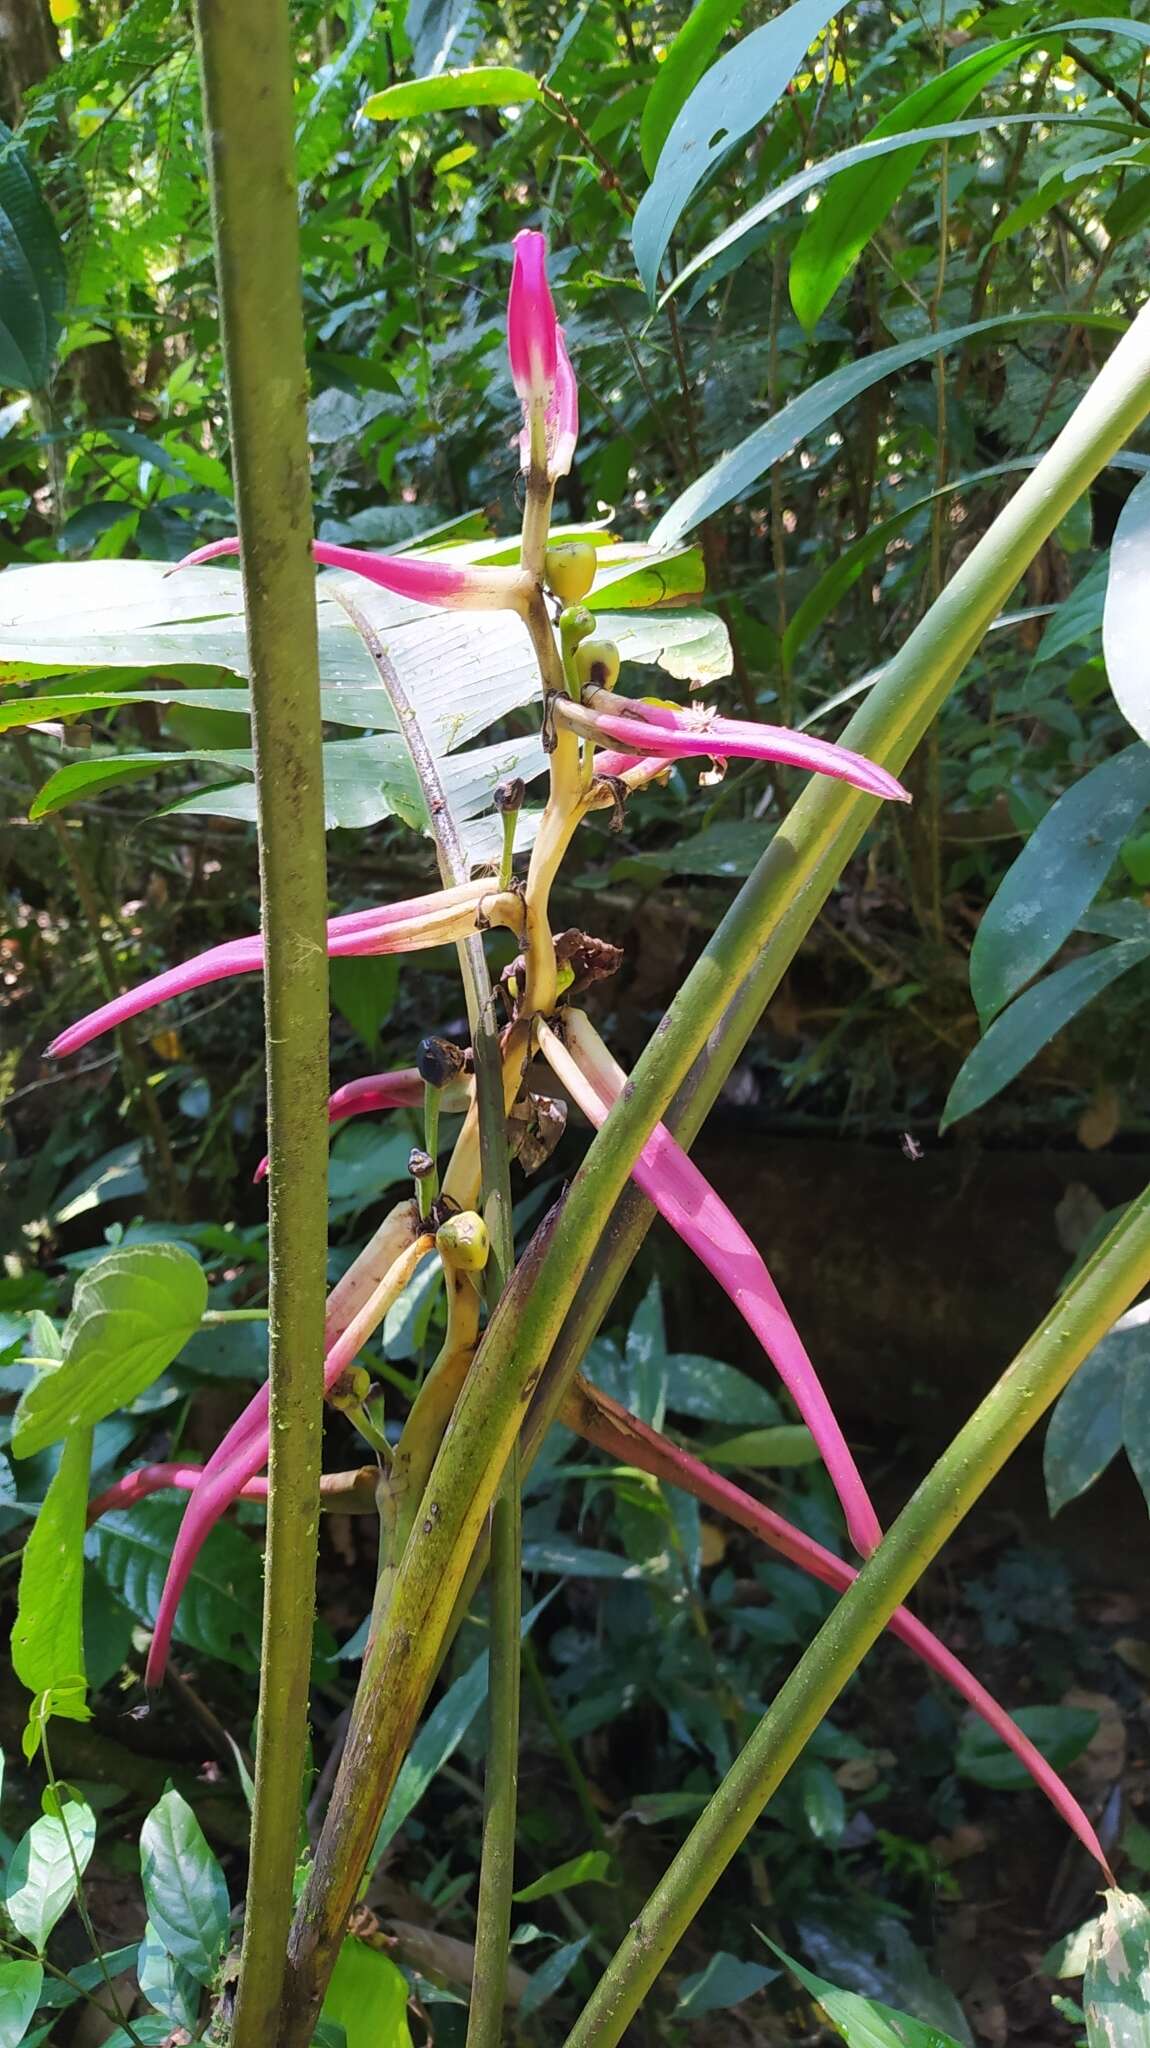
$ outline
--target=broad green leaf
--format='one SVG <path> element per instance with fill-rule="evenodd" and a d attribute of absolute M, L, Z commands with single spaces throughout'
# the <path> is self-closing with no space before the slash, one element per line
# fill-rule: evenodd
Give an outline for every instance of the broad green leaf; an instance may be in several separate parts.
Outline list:
<path fill-rule="evenodd" d="M 207 1278 L 196 1260 L 176 1245 L 135 1246 L 112 1253 L 81 1274 L 63 1336 L 64 1361 L 55 1371 L 42 1374 L 22 1396 L 13 1427 L 12 1447 L 17 1456 L 29 1456 L 73 1432 L 88 1427 L 135 1399 L 170 1365 L 199 1326 L 207 1301 Z"/>
<path fill-rule="evenodd" d="M 1150 1346 L 1144 1333 L 1131 1343 L 1128 1335 L 1116 1326 L 1104 1336 L 1078 1368 L 1052 1411 L 1044 1445 L 1044 1473 L 1049 1509 L 1052 1516 L 1089 1487 L 1110 1464 L 1123 1445 L 1123 1411 L 1129 1365 L 1140 1349 L 1150 1364 Z"/>
<path fill-rule="evenodd" d="M 530 1981 L 519 2002 L 518 2013 L 520 2018 L 529 2018 L 545 2004 L 561 1987 L 579 1960 L 592 1936 L 588 1934 L 559 1948 L 533 1973 Z"/>
<path fill-rule="evenodd" d="M 1150 1908 L 1134 1894 L 1109 1889 L 1088 1953 L 1083 1991 L 1088 2048 L 1150 2048 Z"/>
<path fill-rule="evenodd" d="M 512 66 L 479 66 L 440 72 L 431 76 L 397 83 L 370 96 L 362 106 L 363 115 L 376 119 L 396 120 L 417 117 L 432 112 L 482 106 L 504 106 L 542 100 L 540 83 L 530 74 Z"/>
<path fill-rule="evenodd" d="M 1018 1710 L 1012 1718 L 1055 1768 L 1062 1771 L 1080 1755 L 1097 1731 L 1099 1716 L 1085 1709 L 1059 1706 L 1040 1706 Z M 1027 1790 L 1033 1782 L 1025 1766 L 981 1720 L 972 1716 L 962 1724 L 954 1765 L 960 1775 L 996 1790 Z"/>
<path fill-rule="evenodd" d="M 912 363 L 946 351 L 974 337 L 1033 322 L 1067 325 L 1070 315 L 1035 311 L 1002 315 L 919 336 L 850 363 L 805 389 L 702 474 L 667 510 L 649 536 L 653 545 L 664 546 L 678 539 L 755 485 L 761 476 L 854 399 Z M 1104 328 L 1113 332 L 1116 324 L 1110 315 L 1092 316 Z"/>
<path fill-rule="evenodd" d="M 194 2035 L 197 2029 L 203 1987 L 198 1979 L 169 1953 L 150 1920 L 146 1925 L 144 1937 L 134 1953 L 139 1991 L 151 2006 L 168 2017 L 174 2028 L 183 2028 Z"/>
<path fill-rule="evenodd" d="M 618 613 L 602 611 L 597 614 L 598 630 L 617 644 L 623 662 L 662 668 L 670 677 L 695 683 L 717 681 L 732 673 L 732 656 L 728 629 L 716 614 L 694 609 L 676 610 Z"/>
<path fill-rule="evenodd" d="M 940 2029 L 859 1994 L 841 1990 L 807 1970 L 767 1937 L 762 1936 L 768 1946 L 798 1980 L 821 2009 L 832 2027 L 848 2044 L 848 2048 L 959 2048 L 953 2037 Z"/>
<path fill-rule="evenodd" d="M 646 870 L 720 880 L 740 880 L 749 874 L 774 835 L 774 824 L 747 819 L 739 822 L 719 822 L 675 844 L 644 852 L 619 865 L 630 875 Z"/>
<path fill-rule="evenodd" d="M 174 1631 L 177 1641 L 249 1672 L 258 1668 L 263 1568 L 258 1550 L 235 1526 L 221 1522 L 210 1532 L 194 1566 L 177 1613 Z M 148 1628 L 154 1624 L 177 1530 L 184 1511 L 184 1502 L 158 1497 L 129 1510 L 113 1510 L 101 1517 L 88 1535 L 88 1553 L 97 1571 L 117 1598 Z"/>
<path fill-rule="evenodd" d="M 12 1663 L 18 1677 L 32 1694 L 53 1693 L 55 1711 L 67 1718 L 87 1720 L 83 1632 L 84 1548 L 92 1431 L 81 1427 L 66 1437 L 60 1461 L 26 1542 L 21 1565 L 17 1611 L 12 1637 Z"/>
<path fill-rule="evenodd" d="M 1096 562 L 1065 599 L 1059 604 L 1044 630 L 1032 663 L 1032 669 L 1038 669 L 1070 649 L 1095 642 L 1102 628 L 1108 573 L 1106 559 Z"/>
<path fill-rule="evenodd" d="M 636 267 L 650 297 L 654 300 L 661 261 L 684 209 L 721 159 L 764 119 L 779 100 L 808 49 L 838 11 L 842 0 L 797 0 L 740 42 L 706 72 L 677 114 L 661 150 L 652 183 L 639 204 L 631 230 Z"/>
<path fill-rule="evenodd" d="M 1140 742 L 1097 766 L 1062 795 L 1043 819 L 1000 884 L 977 930 L 970 961 L 971 989 L 983 1028 L 1050 960 L 1079 923 L 1112 868 L 1122 844 L 1150 803 L 1150 749 Z"/>
<path fill-rule="evenodd" d="M 890 159 L 918 144 L 921 152 L 944 141 L 974 137 L 993 127 L 1032 126 L 1039 122 L 1045 127 L 1070 122 L 1107 128 L 1118 125 L 1111 116 L 1078 114 L 1038 113 L 984 116 L 935 124 L 889 136 L 876 130 L 865 140 L 806 167 L 774 186 L 763 198 L 723 229 L 678 272 L 662 296 L 661 304 L 706 267 L 727 260 L 723 267 L 730 268 L 730 253 L 746 240 L 748 256 L 757 242 L 759 232 L 770 219 L 819 185 L 828 184 L 856 168 L 874 174 Z"/>
<path fill-rule="evenodd" d="M 1119 515 L 1110 553 L 1110 562 L 1103 617 L 1103 648 L 1110 687 L 1125 718 L 1143 740 L 1150 740 L 1150 662 L 1147 657 L 1146 622 L 1150 606 L 1150 477 L 1135 487 Z"/>
<path fill-rule="evenodd" d="M 602 1849 L 586 1852 L 557 1866 L 530 1884 L 514 1892 L 512 1896 L 517 1903 L 527 1903 L 556 1894 L 577 1885 L 591 1882 L 608 1883 L 613 1882 L 613 1867 L 611 1855 Z"/>
<path fill-rule="evenodd" d="M 940 1132 L 984 1105 L 1012 1081 L 1053 1037 L 1112 982 L 1150 957 L 1150 940 L 1131 940 L 1103 948 L 1056 971 L 1018 997 L 993 1023 L 963 1064 L 950 1091 L 940 1122 Z"/>
<path fill-rule="evenodd" d="M 744 0 L 696 0 L 686 19 L 666 50 L 647 95 L 640 124 L 639 141 L 644 170 L 650 178 L 679 111 L 705 71 L 726 32 L 743 9 Z"/>
<path fill-rule="evenodd" d="M 707 1462 L 719 1465 L 741 1466 L 754 1469 L 799 1466 L 817 1461 L 820 1454 L 809 1431 L 802 1425 L 781 1424 L 742 1433 L 706 1448 Z"/>
<path fill-rule="evenodd" d="M 341 1945 L 322 2008 L 322 2018 L 343 2028 L 347 2048 L 411 2048 L 412 2039 L 407 2020 L 408 1983 L 400 1969 L 383 1951 L 353 1937 L 346 1937 Z"/>
<path fill-rule="evenodd" d="M 451 59 L 467 61 L 477 48 L 482 38 L 482 20 L 476 0 L 407 0 L 403 21 L 404 31 L 412 46 L 413 61 L 418 74 L 437 74 Z"/>
<path fill-rule="evenodd" d="M 205 1838 L 193 1810 L 174 1788 L 168 1789 L 146 1818 L 140 1832 L 141 1875 L 147 1915 L 159 1943 L 199 1984 L 210 1985 L 227 1940 L 230 1908 L 227 1887 L 221 1868 Z"/>
<path fill-rule="evenodd" d="M 64 253 L 56 226 L 24 149 L 0 122 L 0 387 L 23 392 L 43 391 L 48 384 L 66 305 L 67 279 Z"/>
<path fill-rule="evenodd" d="M 846 1823 L 846 1802 L 842 1791 L 828 1765 L 817 1761 L 804 1766 L 798 1774 L 796 1782 L 800 1809 L 812 1839 L 834 1846 L 842 1836 Z"/>
<path fill-rule="evenodd" d="M 96 1838 L 96 1816 L 83 1801 L 65 1801 L 60 1816 L 41 1814 L 14 1850 L 6 1879 L 5 1908 L 17 1931 L 42 1954 L 51 1932 L 76 1895 L 78 1879 L 87 1868 Z"/>
<path fill-rule="evenodd" d="M 636 1580 L 652 1577 L 663 1569 L 665 1560 L 662 1556 L 635 1563 L 611 1551 L 596 1549 L 555 1538 L 528 1543 L 524 1546 L 523 1564 L 525 1572 L 576 1578 Z"/>
<path fill-rule="evenodd" d="M 380 1046 L 380 1029 L 391 1013 L 398 987 L 399 961 L 396 956 L 379 955 L 334 959 L 329 962 L 329 993 L 332 1004 L 351 1026 L 369 1052 L 373 1052 Z"/>
<path fill-rule="evenodd" d="M 874 163 L 857 166 L 840 174 L 804 227 L 792 255 L 789 279 L 791 303 L 798 319 L 808 331 L 813 328 L 873 233 L 888 217 L 924 155 L 928 144 L 917 144 Z M 877 140 L 961 118 L 975 96 L 1033 39 L 1019 38 L 983 47 L 906 96 L 871 131 L 869 140 Z"/>
<path fill-rule="evenodd" d="M 0 1963 L 0 2041 L 4 2048 L 17 2048 L 25 2034 L 39 2003 L 44 1977 L 43 1968 L 38 1962 L 6 1959 Z"/>
<path fill-rule="evenodd" d="M 781 1422 L 781 1411 L 774 1395 L 737 1369 L 722 1362 L 697 1355 L 672 1353 L 666 1359 L 665 1404 L 669 1413 L 729 1426 L 742 1424 L 771 1428 Z"/>
<path fill-rule="evenodd" d="M 485 1652 L 450 1686 L 428 1716 L 412 1744 L 400 1770 L 372 1851 L 372 1865 L 377 1862 L 443 1765 L 451 1758 L 487 1695 L 489 1659 Z M 520 1634 L 526 1635 L 551 1599 L 550 1594 L 523 1615 Z"/>
<path fill-rule="evenodd" d="M 681 2020 L 694 2020 L 708 2013 L 739 2005 L 780 1976 L 781 1972 L 764 1965 L 744 1961 L 721 1949 L 713 1954 L 705 1968 L 684 1978 L 679 1985 L 674 2017 Z"/>
<path fill-rule="evenodd" d="M 1143 1302 L 1128 1312 L 1102 1342 L 1119 1341 L 1129 1345 L 1122 1423 L 1125 1450 L 1149 1506 L 1150 1502 L 1150 1328 L 1150 1307 Z"/>

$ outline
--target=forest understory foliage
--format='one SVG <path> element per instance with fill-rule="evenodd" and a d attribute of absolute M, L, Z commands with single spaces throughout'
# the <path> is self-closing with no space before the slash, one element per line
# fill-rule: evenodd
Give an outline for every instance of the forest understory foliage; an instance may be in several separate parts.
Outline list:
<path fill-rule="evenodd" d="M 0 1683 L 0 2043 L 371 2047 L 847 2040 L 858 2048 L 1136 2048 L 1150 2039 L 1150 1612 L 1143 1565 L 1150 1483 L 1145 995 L 1150 945 L 1150 8 L 920 0 L 663 0 L 557 8 L 531 0 L 0 0 L 0 704 L 4 1031 L 0 1052 L 0 1586 L 12 1649 Z"/>

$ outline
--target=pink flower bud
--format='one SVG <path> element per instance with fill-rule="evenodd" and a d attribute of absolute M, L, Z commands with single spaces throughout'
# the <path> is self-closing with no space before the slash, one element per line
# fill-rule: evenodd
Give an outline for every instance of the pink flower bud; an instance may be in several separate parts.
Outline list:
<path fill-rule="evenodd" d="M 524 406 L 549 405 L 556 381 L 558 353 L 558 325 L 546 273 L 547 238 L 539 231 L 523 230 L 515 237 L 513 270 L 508 302 L 508 349 L 511 372 L 516 391 Z"/>

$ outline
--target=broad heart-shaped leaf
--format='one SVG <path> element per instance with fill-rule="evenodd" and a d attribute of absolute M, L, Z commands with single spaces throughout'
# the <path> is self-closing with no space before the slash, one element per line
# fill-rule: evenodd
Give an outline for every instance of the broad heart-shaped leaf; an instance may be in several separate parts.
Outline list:
<path fill-rule="evenodd" d="M 1143 740 L 1150 740 L 1150 652 L 1145 624 L 1150 613 L 1150 477 L 1135 487 L 1119 515 L 1110 553 L 1110 563 L 1103 618 L 1103 647 L 1110 686 L 1121 712 Z"/>
<path fill-rule="evenodd" d="M 840 174 L 802 231 L 791 258 L 789 281 L 791 302 L 797 318 L 808 331 L 813 328 L 877 227 L 887 218 L 926 152 L 922 144 Z M 870 132 L 869 141 L 962 117 L 973 99 L 1032 39 L 1020 37 L 992 44 L 961 60 L 905 97 Z"/>
<path fill-rule="evenodd" d="M 1068 324 L 1069 314 L 1031 311 L 1001 315 L 918 337 L 853 361 L 807 388 L 711 466 L 668 508 L 650 535 L 652 545 L 663 547 L 673 543 L 756 484 L 762 475 L 855 398 L 912 363 L 948 350 L 977 336 L 1032 322 Z M 1110 332 L 1119 326 L 1110 315 L 1084 316 Z"/>
<path fill-rule="evenodd" d="M 632 243 L 638 271 L 650 297 L 654 299 L 660 265 L 675 227 L 689 201 L 721 159 L 763 120 L 780 98 L 811 44 L 838 12 L 842 0 L 793 0 L 793 4 L 741 41 L 705 73 L 677 115 L 661 151 L 652 183 L 639 204 L 632 227 Z"/>
<path fill-rule="evenodd" d="M 67 1436 L 58 1466 L 29 1535 L 22 1558 L 16 1619 L 12 1635 L 12 1660 L 17 1676 L 32 1694 L 53 1694 L 52 1710 L 70 1719 L 86 1720 L 83 1621 L 84 1543 L 92 1437 L 91 1428 L 80 1428 Z"/>
<path fill-rule="evenodd" d="M 1055 1768 L 1062 1770 L 1079 1756 L 1098 1730 L 1098 1716 L 1086 1709 L 1063 1706 L 1039 1706 L 1017 1710 L 1013 1718 Z M 962 1725 L 956 1756 L 958 1773 L 986 1787 L 1003 1790 L 1027 1790 L 1033 1782 L 1025 1766 L 982 1721 L 972 1714 Z"/>
<path fill-rule="evenodd" d="M 1150 2048 L 1150 1910 L 1142 1899 L 1132 1894 L 1112 1889 L 1105 1894 L 1104 1910 L 1090 1942 L 1084 1979 L 1083 2002 L 1086 2019 L 1088 2048 Z"/>
<path fill-rule="evenodd" d="M 253 1543 L 227 1522 L 212 1529 L 197 1559 L 177 1613 L 174 1632 L 177 1641 L 249 1672 L 258 1668 L 263 1575 L 261 1555 Z M 156 1496 L 129 1510 L 114 1510 L 101 1517 L 88 1534 L 87 1554 L 109 1588 L 146 1627 L 154 1624 L 173 1545 L 185 1502 Z"/>
<path fill-rule="evenodd" d="M 411 2048 L 412 2037 L 407 2022 L 408 1983 L 397 1965 L 382 1951 L 348 1935 L 342 1943 L 323 2004 L 322 2018 L 342 2028 L 347 2048 Z"/>
<path fill-rule="evenodd" d="M 39 2002 L 44 1978 L 43 1968 L 38 1962 L 19 1960 L 0 1961 L 0 2040 L 6 2048 L 16 2048 L 23 2039 Z"/>
<path fill-rule="evenodd" d="M 364 103 L 361 112 L 369 118 L 393 120 L 408 119 L 432 112 L 482 106 L 506 106 L 542 100 L 539 82 L 524 70 L 507 66 L 478 66 L 456 70 L 445 70 L 426 77 L 400 82 L 371 95 Z"/>
<path fill-rule="evenodd" d="M 71 1800 L 64 1803 L 60 1815 L 41 1815 L 16 1847 L 10 1863 L 5 1888 L 5 1908 L 15 1928 L 42 1954 L 50 1934 L 73 1900 L 77 1889 L 77 1869 L 82 1876 L 90 1859 L 96 1836 L 96 1816 L 82 1801 Z"/>
<path fill-rule="evenodd" d="M 1049 961 L 1076 927 L 1106 878 L 1122 844 L 1150 803 L 1150 748 L 1140 742 L 1094 768 L 1053 805 L 1003 879 L 977 931 L 970 959 L 971 989 L 983 1028 Z M 1147 598 L 1150 604 L 1150 567 L 1148 563 Z"/>
<path fill-rule="evenodd" d="M 75 1431 L 87 1428 L 136 1398 L 172 1363 L 199 1325 L 207 1302 L 207 1278 L 195 1258 L 176 1245 L 161 1244 L 129 1247 L 112 1253 L 81 1274 L 63 1337 L 64 1359 L 60 1366 L 41 1375 L 23 1394 L 13 1426 L 12 1447 L 17 1456 L 29 1456 Z"/>
<path fill-rule="evenodd" d="M 67 280 L 63 249 L 54 222 L 24 151 L 4 124 L 0 122 L 0 387 L 27 392 L 43 390 L 48 383 L 66 304 Z"/>
<path fill-rule="evenodd" d="M 768 1946 L 793 1974 L 821 2009 L 829 2022 L 850 2048 L 960 2048 L 952 2035 L 874 2000 L 838 1988 L 807 1970 L 772 1941 L 762 1936 Z"/>
<path fill-rule="evenodd" d="M 1044 1475 L 1051 1516 L 1088 1488 L 1102 1474 L 1122 1447 L 1124 1431 L 1124 1406 L 1129 1365 L 1139 1350 L 1150 1364 L 1150 1343 L 1144 1333 L 1133 1338 L 1116 1324 L 1099 1342 L 1080 1365 L 1052 1411 L 1044 1445 Z"/>
<path fill-rule="evenodd" d="M 697 0 L 666 51 L 647 94 L 640 125 L 640 148 L 644 169 L 650 178 L 678 113 L 705 70 L 729 27 L 742 9 L 742 0 Z"/>
<path fill-rule="evenodd" d="M 1112 982 L 1150 957 L 1150 940 L 1128 940 L 1103 948 L 1056 971 L 1021 995 L 997 1017 L 961 1067 L 946 1102 L 940 1122 L 940 1132 L 989 1101 L 1014 1079 L 1058 1032 Z"/>
<path fill-rule="evenodd" d="M 230 1907 L 225 1878 L 191 1807 L 174 1788 L 169 1788 L 146 1818 L 140 1832 L 141 1877 L 148 1918 L 158 1940 L 168 1954 L 200 1984 L 210 1985 L 227 1939 Z"/>

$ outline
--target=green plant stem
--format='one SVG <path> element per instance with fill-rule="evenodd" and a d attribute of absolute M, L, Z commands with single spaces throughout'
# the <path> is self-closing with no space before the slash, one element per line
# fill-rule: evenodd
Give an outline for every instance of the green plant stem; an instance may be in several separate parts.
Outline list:
<path fill-rule="evenodd" d="M 249 649 L 264 939 L 270 1207 L 270 1481 L 258 1740 L 248 1897 L 232 2048 L 266 2048 L 278 2020 L 299 1833 L 300 1789 L 305 1764 L 319 1501 L 326 1254 L 327 1052 L 326 873 L 318 659 L 296 195 L 291 27 L 287 0 L 196 0 Z"/>
<path fill-rule="evenodd" d="M 340 1778 L 292 1934 L 289 2008 L 281 2034 L 282 2048 L 304 2048 L 341 1929 L 438 1657 L 469 1562 L 524 1413 L 601 1238 L 611 1243 L 612 1211 L 640 1149 L 713 1032 L 723 1031 L 722 1063 L 712 1056 L 703 1089 L 718 1089 L 875 813 L 876 800 L 830 780 L 811 783 L 791 812 L 684 984 L 634 1070 L 630 1091 L 613 1107 L 557 1213 L 553 1213 L 488 1328 L 428 1483 L 440 1511 L 429 1532 L 414 1535 L 397 1573 L 390 1629 L 377 1642 L 365 1693 L 370 1713 L 345 1751 Z M 993 524 L 891 664 L 847 730 L 847 743 L 896 771 L 903 766 L 1029 562 L 1066 512 L 1150 409 L 1150 311 L 1142 312 L 1055 443 Z M 549 1371 L 532 1425 L 544 1428 L 561 1404 L 567 1380 Z"/>
<path fill-rule="evenodd" d="M 269 1309 L 255 1307 L 227 1310 L 206 1310 L 201 1318 L 201 1325 L 212 1325 L 264 1321 L 268 1321 Z"/>
<path fill-rule="evenodd" d="M 524 1644 L 523 1652 L 524 1668 L 531 1692 L 565 1771 L 595 1847 L 610 1854 L 611 1847 L 602 1818 L 592 1798 L 589 1784 L 578 1757 L 552 1701 L 532 1643 L 528 1640 Z"/>
<path fill-rule="evenodd" d="M 515 1441 L 492 1514 L 489 1574 L 490 1598 L 490 1633 L 487 1752 L 485 1762 L 484 1820 L 472 1987 L 466 2048 L 499 2048 L 503 2040 L 516 1836 L 520 1689 L 522 1548 L 520 1454 Z"/>
<path fill-rule="evenodd" d="M 702 1902 L 867 1652 L 955 1528 L 1066 1384 L 1086 1355 L 1150 1280 L 1150 1195 L 1148 1189 L 1125 1215 L 927 1476 L 787 1680 L 635 1922 L 566 2042 L 565 2048 L 613 2048 Z"/>

